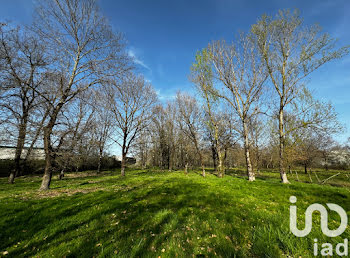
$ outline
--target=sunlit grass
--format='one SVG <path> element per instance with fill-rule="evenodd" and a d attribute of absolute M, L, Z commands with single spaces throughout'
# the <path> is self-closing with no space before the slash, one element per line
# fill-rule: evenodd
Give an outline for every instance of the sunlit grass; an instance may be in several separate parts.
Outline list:
<path fill-rule="evenodd" d="M 183 171 L 173 172 L 166 172 L 151 170 L 129 170 L 125 178 L 119 176 L 119 172 L 106 172 L 102 175 L 86 174 L 82 177 L 68 177 L 60 181 L 55 179 L 49 192 L 39 193 L 40 177 L 17 178 L 15 186 L 6 184 L 6 179 L 0 179 L 0 257 L 5 252 L 7 257 L 48 256 L 66 256 L 103 257 L 107 256 L 130 257 L 188 257 L 195 255 L 230 257 L 277 257 L 288 255 L 295 257 L 312 257 L 313 238 L 318 238 L 320 242 L 338 243 L 344 238 L 350 238 L 349 227 L 341 237 L 329 238 L 323 236 L 318 224 L 315 224 L 312 233 L 306 238 L 297 238 L 289 232 L 289 197 L 293 195 L 298 196 L 299 228 L 303 228 L 303 214 L 308 205 L 317 202 L 323 204 L 330 202 L 341 206 L 350 214 L 350 192 L 348 187 L 336 187 L 294 182 L 289 185 L 282 185 L 274 175 L 258 178 L 256 182 L 249 182 L 242 177 L 228 175 L 221 179 L 209 174 L 205 179 L 195 172 L 185 175 Z M 338 218 L 336 214 L 330 213 L 330 224 L 337 225 Z"/>

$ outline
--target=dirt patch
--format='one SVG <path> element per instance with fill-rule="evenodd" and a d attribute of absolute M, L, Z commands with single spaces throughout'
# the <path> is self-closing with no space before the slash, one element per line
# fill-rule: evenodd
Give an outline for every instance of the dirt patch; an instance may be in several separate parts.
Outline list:
<path fill-rule="evenodd" d="M 53 189 L 46 191 L 40 191 L 36 192 L 34 198 L 40 199 L 45 198 L 57 197 L 65 195 L 66 196 L 71 196 L 78 193 L 82 193 L 85 194 L 98 191 L 100 190 L 104 190 L 106 188 L 98 187 L 92 187 L 94 188 L 75 189 L 58 189 L 60 190 Z M 26 197 L 22 197 L 21 199 L 32 199 L 32 196 L 24 196 Z"/>
<path fill-rule="evenodd" d="M 54 189 L 47 191 L 39 191 L 36 195 L 37 198 L 57 197 L 62 195 L 71 196 L 78 193 L 82 193 L 85 194 L 98 191 L 101 190 L 111 191 L 111 190 L 116 192 L 123 191 L 129 191 L 133 190 L 138 187 L 120 186 L 112 186 L 108 189 L 107 189 L 103 187 L 95 187 L 80 189 L 62 189 L 58 190 Z"/>
<path fill-rule="evenodd" d="M 63 177 L 70 178 L 77 178 L 86 177 L 93 176 L 102 175 L 95 172 L 80 172 L 78 173 L 69 173 L 65 174 L 65 176 Z"/>

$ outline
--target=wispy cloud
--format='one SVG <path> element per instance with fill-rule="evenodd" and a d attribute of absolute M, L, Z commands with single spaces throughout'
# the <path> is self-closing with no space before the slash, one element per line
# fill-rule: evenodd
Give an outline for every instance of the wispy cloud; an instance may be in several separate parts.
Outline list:
<path fill-rule="evenodd" d="M 169 101 L 175 99 L 176 95 L 176 93 L 172 92 L 166 92 L 163 90 L 157 89 L 156 92 L 158 96 L 158 99 L 161 101 Z"/>
<path fill-rule="evenodd" d="M 151 70 L 149 66 L 144 63 L 144 61 L 143 61 L 138 57 L 137 56 L 134 50 L 132 49 L 131 48 L 128 52 L 128 55 L 133 59 L 135 63 L 149 70 Z"/>

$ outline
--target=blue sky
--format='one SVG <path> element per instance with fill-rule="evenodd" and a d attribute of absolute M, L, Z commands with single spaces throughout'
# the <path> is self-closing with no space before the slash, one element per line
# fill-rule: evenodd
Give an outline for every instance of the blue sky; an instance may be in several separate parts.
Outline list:
<path fill-rule="evenodd" d="M 174 0 L 170 1 L 162 0 L 100 0 L 101 9 L 115 29 L 124 33 L 128 41 L 128 48 L 129 54 L 134 56 L 138 64 L 138 68 L 156 88 L 162 100 L 172 99 L 177 90 L 192 90 L 191 84 L 188 80 L 189 70 L 196 51 L 206 46 L 210 41 L 220 39 L 233 40 L 239 31 L 247 31 L 262 13 L 273 15 L 280 9 L 287 8 L 298 8 L 307 25 L 308 24 L 318 23 L 334 37 L 339 39 L 339 45 L 350 45 L 350 14 L 350 0 L 275 0 L 271 1 L 247 0 L 234 1 L 224 0 Z M 341 121 L 348 128 L 346 133 L 336 138 L 343 142 L 350 134 L 350 55 L 342 60 L 330 63 L 318 70 L 310 77 L 309 86 L 320 99 L 333 101 Z M 32 0 L 1 0 L 0 20 L 9 20 L 18 23 L 31 23 L 33 4 Z"/>

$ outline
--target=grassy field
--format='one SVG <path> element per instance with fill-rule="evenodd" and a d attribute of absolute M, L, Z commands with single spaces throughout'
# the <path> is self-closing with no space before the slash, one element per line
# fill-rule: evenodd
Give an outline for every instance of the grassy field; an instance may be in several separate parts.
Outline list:
<path fill-rule="evenodd" d="M 118 175 L 119 171 L 104 173 L 98 176 L 93 173 L 68 174 L 64 180 L 52 180 L 52 190 L 39 193 L 40 177 L 17 178 L 15 185 L 8 185 L 5 178 L 0 179 L 0 256 L 9 257 L 47 256 L 72 257 L 80 256 L 87 257 L 212 257 L 313 257 L 313 239 L 317 237 L 319 245 L 327 241 L 334 246 L 345 238 L 350 239 L 350 227 L 340 236 L 335 238 L 328 238 L 322 234 L 319 224 L 319 215 L 314 216 L 315 223 L 312 232 L 307 237 L 297 238 L 289 231 L 289 197 L 294 194 L 298 199 L 298 229 L 304 228 L 304 211 L 311 203 L 335 203 L 342 206 L 350 216 L 350 195 L 349 180 L 343 174 L 341 179 L 330 180 L 330 184 L 342 186 L 321 185 L 292 181 L 291 185 L 281 185 L 277 173 L 263 172 L 255 182 L 248 182 L 238 170 L 229 171 L 227 176 L 221 179 L 211 174 L 204 178 L 192 171 L 187 176 L 182 172 L 165 172 L 154 170 L 128 170 L 125 178 Z M 339 224 L 339 215 L 330 211 L 329 227 L 335 229 Z M 300 175 L 299 181 L 308 182 L 309 176 Z M 320 173 L 321 179 L 328 176 Z"/>
<path fill-rule="evenodd" d="M 288 179 L 291 181 L 309 183 L 323 184 L 328 185 L 335 186 L 346 187 L 350 188 L 350 171 L 340 170 L 335 170 L 313 169 L 309 170 L 307 175 L 304 171 L 304 168 L 293 168 L 290 173 L 287 173 Z M 280 177 L 279 172 L 278 174 L 278 169 L 264 169 L 256 176 L 261 179 L 279 179 Z M 246 177 L 246 173 L 244 169 L 236 168 L 234 169 L 229 169 L 225 174 L 230 175 L 241 177 Z"/>

